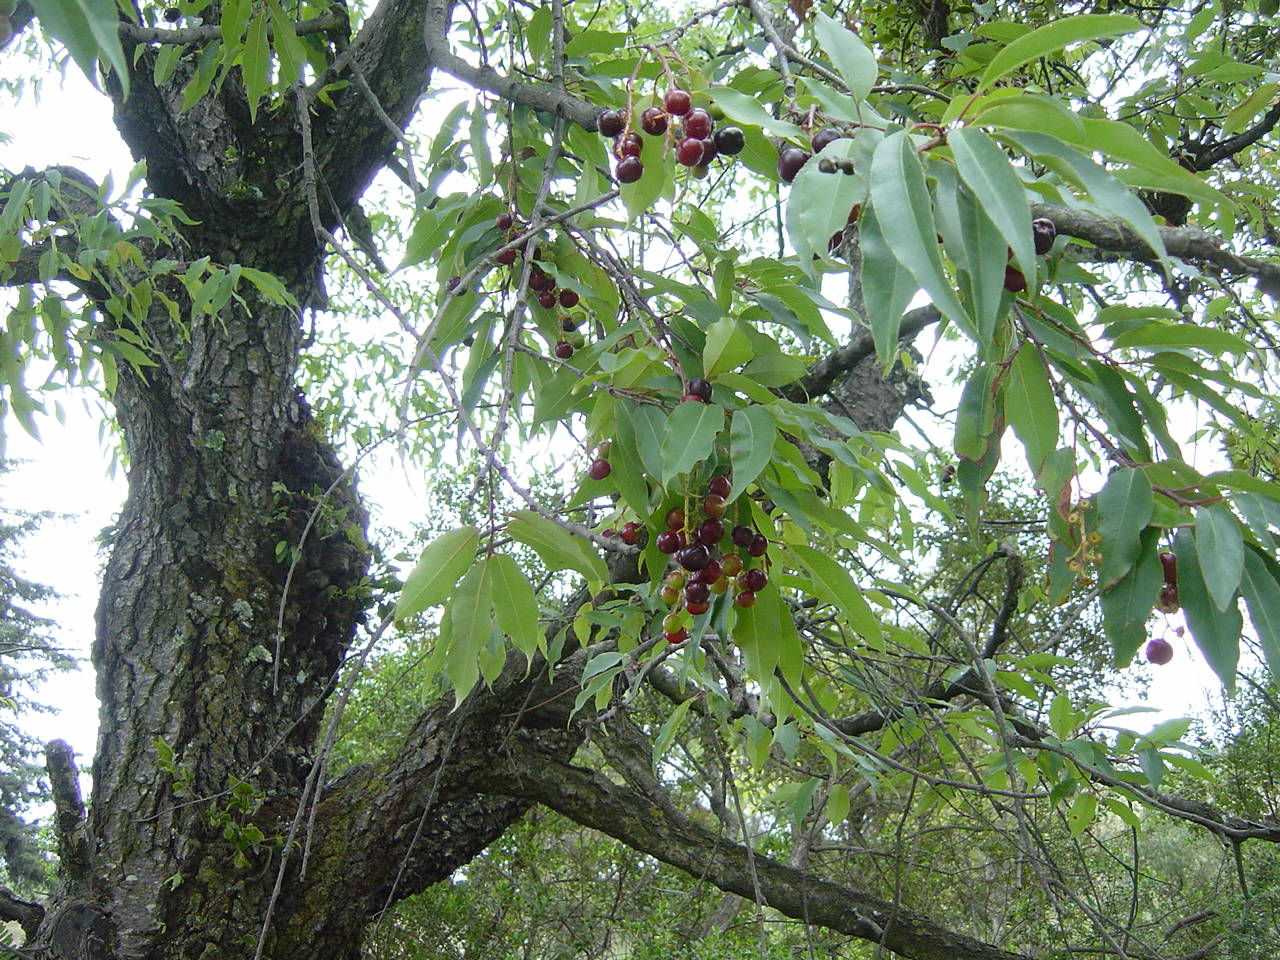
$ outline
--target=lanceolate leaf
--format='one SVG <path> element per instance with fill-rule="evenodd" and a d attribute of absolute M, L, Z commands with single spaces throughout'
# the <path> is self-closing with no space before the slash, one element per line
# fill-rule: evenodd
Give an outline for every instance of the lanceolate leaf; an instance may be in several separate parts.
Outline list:
<path fill-rule="evenodd" d="M 423 552 L 417 564 L 406 580 L 396 607 L 396 618 L 411 617 L 445 600 L 459 578 L 474 561 L 480 533 L 474 526 L 465 526 L 435 539 Z"/>
<path fill-rule="evenodd" d="M 1044 362 L 1034 345 L 1028 342 L 1023 344 L 1011 365 L 1005 395 L 1006 418 L 1026 450 L 1027 460 L 1033 475 L 1038 476 L 1047 457 L 1057 448 L 1059 432 L 1058 411 Z"/>
<path fill-rule="evenodd" d="M 449 606 L 451 630 L 449 647 L 445 656 L 444 669 L 453 687 L 457 702 L 461 703 L 480 677 L 479 662 L 481 651 L 488 643 L 492 631 L 493 613 L 492 581 L 487 559 L 473 567 L 459 584 Z"/>
<path fill-rule="evenodd" d="M 1158 555 L 1159 529 L 1149 527 L 1142 535 L 1140 549 L 1136 560 L 1126 574 L 1111 588 L 1102 592 L 1101 601 L 1105 631 L 1112 645 L 1116 666 L 1126 666 L 1147 637 L 1146 622 L 1158 597 L 1163 577 Z"/>
<path fill-rule="evenodd" d="M 1232 603 L 1225 612 L 1215 607 L 1203 577 L 1197 543 L 1190 530 L 1179 530 L 1174 540 L 1174 551 L 1177 558 L 1179 596 L 1186 621 L 1198 646 L 1206 660 L 1228 690 L 1233 692 L 1239 653 L 1239 643 L 1242 627 L 1242 617 L 1236 605 Z"/>
<path fill-rule="evenodd" d="M 1264 654 L 1273 677 L 1280 677 L 1280 585 L 1277 581 L 1274 568 L 1258 551 L 1251 547 L 1246 550 L 1241 588 L 1253 624 L 1263 648 Z"/>
<path fill-rule="evenodd" d="M 828 555 L 812 548 L 796 545 L 791 552 L 809 572 L 817 595 L 826 600 L 839 606 L 849 626 L 871 642 L 879 641 L 882 636 L 881 624 L 848 572 Z"/>
<path fill-rule="evenodd" d="M 914 143 L 909 135 L 904 131 L 889 136 L 878 145 L 873 157 L 870 181 L 871 201 L 876 207 L 880 227 L 891 249 L 929 295 L 942 314 L 973 339 L 977 340 L 977 332 L 973 321 L 960 303 L 944 270 L 937 242 L 937 235 L 931 199 Z"/>
<path fill-rule="evenodd" d="M 871 51 L 861 39 L 827 14 L 818 11 L 814 24 L 815 34 L 822 49 L 831 59 L 855 101 L 865 100 L 875 82 L 877 74 L 877 63 Z"/>
<path fill-rule="evenodd" d="M 758 403 L 734 412 L 731 423 L 730 436 L 730 459 L 732 470 L 732 488 L 728 499 L 734 500 L 758 477 L 771 458 L 777 430 L 774 420 L 767 407 Z"/>
<path fill-rule="evenodd" d="M 48 33 L 62 43 L 92 83 L 97 84 L 95 61 L 100 58 L 111 68 L 120 83 L 126 98 L 129 93 L 129 71 L 118 33 L 120 21 L 114 0 L 36 0 L 34 7 L 41 24 Z"/>
<path fill-rule="evenodd" d="M 508 526 L 508 533 L 515 539 L 532 547 L 551 571 L 570 569 L 583 573 L 591 582 L 605 582 L 608 578 L 608 569 L 595 549 L 588 541 L 571 533 L 556 523 L 531 511 L 518 511 L 513 513 Z"/>
<path fill-rule="evenodd" d="M 1036 274 L 1036 259 L 1031 230 L 1031 214 L 1024 187 L 1003 151 L 982 130 L 965 128 L 953 132 L 948 138 L 961 177 L 981 203 L 983 210 L 1001 233 L 1029 285 L 1033 287 Z"/>
<path fill-rule="evenodd" d="M 891 367 L 897 357 L 898 341 L 902 316 L 919 288 L 912 274 L 899 261 L 889 246 L 881 230 L 874 204 L 864 207 L 859 223 L 859 237 L 862 261 L 861 266 L 862 291 L 878 359 L 885 370 Z"/>
<path fill-rule="evenodd" d="M 622 404 L 617 407 L 619 419 L 627 418 L 635 438 L 635 444 L 646 473 L 651 478 L 658 480 L 663 474 L 662 444 L 667 428 L 668 417 L 661 408 L 650 404 Z"/>
<path fill-rule="evenodd" d="M 956 416 L 954 447 L 956 454 L 964 460 L 977 461 L 982 460 L 988 449 L 995 421 L 994 382 L 997 371 L 993 365 L 980 364 L 972 373 L 964 386 Z"/>
<path fill-rule="evenodd" d="M 1141 550 L 1140 536 L 1150 522 L 1154 507 L 1154 498 L 1150 481 L 1140 469 L 1125 468 L 1112 473 L 1097 497 L 1102 561 L 1099 579 L 1101 588 L 1107 589 L 1127 573 L 1138 557 Z"/>
<path fill-rule="evenodd" d="M 617 487 L 627 505 L 641 517 L 649 513 L 649 490 L 646 480 L 647 471 L 639 451 L 634 421 L 628 408 L 633 405 L 618 403 L 615 408 L 615 434 L 611 444 L 609 458 L 613 469 L 609 477 Z"/>
<path fill-rule="evenodd" d="M 1134 17 L 1123 15 L 1084 14 L 1060 19 L 1021 36 L 1002 49 L 990 62 L 980 81 L 978 89 L 982 90 L 1006 74 L 1031 61 L 1056 52 L 1069 44 L 1129 33 L 1142 28 L 1142 23 Z"/>
<path fill-rule="evenodd" d="M 487 561 L 493 582 L 493 593 L 497 601 L 495 605 L 496 618 L 499 629 L 510 638 L 515 647 L 530 661 L 544 641 L 543 633 L 539 627 L 539 614 L 537 601 L 531 584 L 514 559 L 504 554 L 494 554 Z"/>
<path fill-rule="evenodd" d="M 724 412 L 718 405 L 693 402 L 684 402 L 679 405 L 669 418 L 662 444 L 662 475 L 664 484 L 679 475 L 688 472 L 694 465 L 708 457 L 713 449 L 715 438 L 723 426 Z"/>
<path fill-rule="evenodd" d="M 1244 567 L 1244 549 L 1240 524 L 1226 507 L 1211 505 L 1196 509 L 1196 543 L 1202 571 L 1210 597 L 1218 610 L 1226 610 L 1229 605 L 1233 605 Z"/>

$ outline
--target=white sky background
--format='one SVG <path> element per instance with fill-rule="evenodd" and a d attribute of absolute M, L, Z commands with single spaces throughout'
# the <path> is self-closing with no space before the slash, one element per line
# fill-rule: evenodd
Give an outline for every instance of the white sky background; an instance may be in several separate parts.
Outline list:
<path fill-rule="evenodd" d="M 33 441 L 11 417 L 4 425 L 10 460 L 27 460 L 0 482 L 0 502 L 19 509 L 75 514 L 67 519 L 51 519 L 27 543 L 18 572 L 60 590 L 65 598 L 47 613 L 58 621 L 57 639 L 69 651 L 85 659 L 79 671 L 51 679 L 41 692 L 41 699 L 55 707 L 56 714 L 25 717 L 27 727 L 42 738 L 62 737 L 72 744 L 84 769 L 94 753 L 97 713 L 92 673 L 88 663 L 101 562 L 94 539 L 122 506 L 126 487 L 122 472 L 109 476 L 110 449 L 98 439 L 99 423 L 79 395 L 64 395 L 65 423 L 46 416 L 39 421 L 42 442 Z M 0 129 L 13 139 L 0 147 L 0 163 L 11 169 L 60 163 L 76 165 L 98 180 L 111 171 L 117 184 L 124 182 L 134 162 L 112 125 L 110 104 L 89 86 L 77 69 L 71 68 L 62 82 L 49 77 L 38 105 L 28 100 L 0 117 Z M 1163 718 L 1200 713 L 1221 695 L 1216 681 L 1188 639 L 1180 640 L 1168 632 L 1177 652 L 1172 665 L 1157 669 L 1140 662 L 1132 668 L 1152 676 L 1149 701 L 1160 713 L 1128 718 L 1125 722 L 1142 730 Z M 424 499 L 420 485 L 388 457 L 364 464 L 360 481 L 376 520 L 418 517 Z M 935 377 L 932 385 L 940 411 L 952 410 L 959 390 Z M 930 366 L 935 371 L 946 369 L 949 351 L 944 344 Z M 1010 461 L 1022 462 L 1022 450 L 1015 442 L 1005 452 Z M 1188 436 L 1191 427 L 1173 422 L 1174 435 Z M 15 59 L 12 54 L 0 57 L 0 73 Z M 927 354 L 932 342 L 925 336 L 918 345 Z M 916 421 L 928 424 L 930 419 L 915 412 Z"/>

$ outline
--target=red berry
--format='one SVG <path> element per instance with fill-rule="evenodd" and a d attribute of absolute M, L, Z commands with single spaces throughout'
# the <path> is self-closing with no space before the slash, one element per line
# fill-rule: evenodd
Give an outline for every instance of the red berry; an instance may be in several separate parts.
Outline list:
<path fill-rule="evenodd" d="M 706 379 L 700 378 L 695 378 L 689 381 L 687 391 L 697 396 L 704 402 L 710 402 L 712 395 L 712 385 Z"/>
<path fill-rule="evenodd" d="M 602 480 L 609 476 L 611 472 L 611 465 L 607 459 L 599 458 L 592 462 L 589 468 L 588 473 L 591 478 L 595 480 Z"/>
<path fill-rule="evenodd" d="M 643 148 L 643 142 L 640 136 L 633 132 L 628 132 L 621 137 L 618 143 L 617 148 L 618 155 L 622 157 L 632 156 L 639 157 Z"/>
<path fill-rule="evenodd" d="M 538 294 L 538 303 L 545 309 L 554 309 L 557 302 L 556 296 L 553 291 L 547 290 Z"/>
<path fill-rule="evenodd" d="M 712 518 L 703 522 L 698 529 L 697 538 L 699 542 L 709 547 L 713 547 L 723 539 L 724 533 L 724 524 L 712 514 Z"/>
<path fill-rule="evenodd" d="M 677 507 L 671 509 L 666 516 L 666 524 L 668 529 L 675 530 L 683 527 L 685 522 L 685 516 L 684 512 L 681 508 Z"/>
<path fill-rule="evenodd" d="M 626 184 L 633 183 L 640 179 L 644 170 L 643 165 L 638 157 L 625 157 L 617 163 L 615 170 L 615 176 L 618 182 Z"/>
<path fill-rule="evenodd" d="M 1039 218 L 1032 221 L 1032 226 L 1034 247 L 1036 255 L 1045 255 L 1051 250 L 1056 238 L 1056 226 L 1053 221 L 1046 218 Z"/>
<path fill-rule="evenodd" d="M 1166 551 L 1162 551 L 1159 555 L 1165 583 L 1177 585 L 1177 562 L 1176 557 L 1173 553 Z"/>
<path fill-rule="evenodd" d="M 836 129 L 828 127 L 820 130 L 815 133 L 811 140 L 812 151 L 816 154 L 820 152 L 831 143 L 844 138 L 842 134 Z"/>
<path fill-rule="evenodd" d="M 554 286 L 554 280 L 547 274 L 539 268 L 535 266 L 530 271 L 528 284 L 530 288 L 537 292 L 541 292 L 550 289 Z"/>
<path fill-rule="evenodd" d="M 1168 641 L 1162 638 L 1154 638 L 1147 644 L 1145 651 L 1145 655 L 1148 662 L 1158 665 L 1168 664 L 1172 659 L 1174 654 L 1174 648 Z"/>
<path fill-rule="evenodd" d="M 574 352 L 573 346 L 566 341 L 561 340 L 555 344 L 554 351 L 555 356 L 562 360 L 567 360 L 571 358 Z"/>
<path fill-rule="evenodd" d="M 657 546 L 660 552 L 667 555 L 674 554 L 680 547 L 680 541 L 678 533 L 673 530 L 667 530 L 657 536 Z"/>
<path fill-rule="evenodd" d="M 719 153 L 731 156 L 739 154 L 745 148 L 745 137 L 743 131 L 735 126 L 718 128 L 714 135 L 715 144 Z"/>
<path fill-rule="evenodd" d="M 612 138 L 620 135 L 625 127 L 625 117 L 621 111 L 610 109 L 606 109 L 599 114 L 597 120 L 599 132 L 602 136 Z"/>
<path fill-rule="evenodd" d="M 518 253 L 514 247 L 509 249 L 505 249 L 496 254 L 495 258 L 498 263 L 509 266 L 514 263 Z"/>
<path fill-rule="evenodd" d="M 661 135 L 666 132 L 668 124 L 668 117 L 661 108 L 655 106 L 645 109 L 641 116 L 641 125 L 645 133 L 655 136 Z"/>
<path fill-rule="evenodd" d="M 777 169 L 781 180 L 785 183 L 791 183 L 811 156 L 808 152 L 795 147 L 785 147 L 779 156 Z"/>
<path fill-rule="evenodd" d="M 745 586 L 749 591 L 757 593 L 767 585 L 768 578 L 764 570 L 760 569 L 752 569 L 745 572 L 742 577 Z M 624 528 L 623 535 L 624 541 L 626 536 L 626 532 Z"/>
<path fill-rule="evenodd" d="M 718 154 L 718 150 L 714 138 L 706 138 L 701 141 L 703 148 L 703 161 L 701 169 L 705 169 L 707 164 L 714 160 Z"/>
<path fill-rule="evenodd" d="M 685 569 L 689 571 L 697 571 L 706 567 L 710 561 L 710 554 L 707 548 L 700 544 L 694 544 L 681 549 L 676 556 L 678 563 Z"/>
<path fill-rule="evenodd" d="M 686 610 L 692 615 L 697 616 L 706 613 L 709 608 L 709 601 L 686 601 Z"/>
<path fill-rule="evenodd" d="M 1027 288 L 1027 283 L 1025 277 L 1020 270 L 1010 265 L 1006 267 L 1004 277 L 1004 287 L 1007 291 L 1015 293 L 1024 292 Z"/>
<path fill-rule="evenodd" d="M 699 603 L 707 601 L 710 595 L 710 589 L 708 584 L 699 580 L 694 580 L 685 585 L 685 596 L 688 601 Z"/>
<path fill-rule="evenodd" d="M 672 89 L 667 92 L 664 98 L 664 106 L 667 113 L 676 116 L 683 116 L 690 111 L 692 104 L 690 94 L 682 89 Z"/>
<path fill-rule="evenodd" d="M 754 532 L 747 526 L 739 525 L 734 527 L 731 533 L 732 542 L 737 546 L 741 548 L 746 548 L 750 546 L 754 536 Z"/>
<path fill-rule="evenodd" d="M 723 567 L 721 562 L 713 559 L 708 564 L 708 565 L 696 574 L 696 579 L 704 583 L 711 584 L 721 578 L 723 574 Z"/>
<path fill-rule="evenodd" d="M 497 216 L 495 222 L 498 229 L 505 232 L 513 226 L 514 220 L 513 215 L 509 212 L 505 212 Z"/>
<path fill-rule="evenodd" d="M 688 113 L 683 122 L 684 131 L 686 136 L 702 140 L 711 136 L 713 124 L 712 119 L 707 111 L 701 108 L 695 108 Z"/>
<path fill-rule="evenodd" d="M 727 498 L 731 491 L 731 481 L 727 476 L 721 475 L 716 475 L 709 481 L 708 488 L 708 492 Z"/>
<path fill-rule="evenodd" d="M 753 557 L 761 557 L 767 552 L 768 542 L 764 535 L 757 534 L 753 536 L 748 548 L 748 553 Z"/>
<path fill-rule="evenodd" d="M 736 594 L 735 603 L 738 607 L 746 609 L 754 606 L 756 599 L 755 593 L 750 591 L 741 591 Z"/>
<path fill-rule="evenodd" d="M 708 494 L 704 499 L 703 504 L 703 508 L 707 516 L 717 520 L 725 515 L 727 507 L 727 502 L 725 498 L 716 494 Z"/>
<path fill-rule="evenodd" d="M 574 308 L 580 301 L 580 297 L 578 293 L 570 289 L 561 289 L 559 295 L 559 301 L 561 306 L 567 308 Z"/>
<path fill-rule="evenodd" d="M 705 402 L 701 397 L 694 393 L 686 392 L 682 397 L 682 402 L 692 402 L 701 403 Z"/>
<path fill-rule="evenodd" d="M 689 137 L 680 142 L 677 148 L 677 161 L 684 166 L 692 167 L 701 163 L 703 158 L 703 148 L 702 139 Z"/>
<path fill-rule="evenodd" d="M 621 538 L 623 542 L 629 545 L 634 545 L 639 541 L 641 534 L 641 529 L 637 523 L 633 522 L 627 522 L 624 526 L 621 532 Z"/>
<path fill-rule="evenodd" d="M 1162 587 L 1157 602 L 1157 606 L 1160 611 L 1167 614 L 1177 613 L 1180 608 L 1180 601 L 1177 585 L 1165 583 Z"/>
<path fill-rule="evenodd" d="M 670 645 L 678 645 L 684 642 L 688 639 L 688 631 L 684 628 L 680 628 L 679 630 L 665 633 L 665 638 Z"/>
<path fill-rule="evenodd" d="M 563 316 L 561 319 L 561 327 L 564 332 L 572 332 L 577 329 L 578 322 L 575 318 L 568 316 Z"/>

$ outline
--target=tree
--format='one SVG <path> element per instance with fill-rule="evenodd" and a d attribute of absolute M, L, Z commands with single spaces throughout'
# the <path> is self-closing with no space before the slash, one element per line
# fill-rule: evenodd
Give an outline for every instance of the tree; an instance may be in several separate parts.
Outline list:
<path fill-rule="evenodd" d="M 1275 823 L 1165 789 L 1198 762 L 1179 746 L 1185 726 L 1109 732 L 1103 698 L 1071 695 L 1049 607 L 1067 601 L 1066 624 L 1096 601 L 1115 666 L 1127 666 L 1147 638 L 1153 608 L 1183 609 L 1194 640 L 1227 687 L 1235 685 L 1245 606 L 1257 647 L 1277 662 L 1279 488 L 1267 476 L 1193 460 L 1179 412 L 1196 410 L 1205 439 L 1271 416 L 1269 300 L 1280 288 L 1280 262 L 1248 252 L 1271 237 L 1276 86 L 1264 74 L 1277 42 L 1256 4 L 1216 7 L 979 7 L 732 3 L 694 8 L 680 21 L 649 5 L 537 5 L 189 3 L 170 8 L 82 0 L 23 0 L 2 25 L 38 69 L 37 27 L 103 84 L 138 168 L 123 193 L 67 167 L 8 172 L 0 216 L 0 282 L 17 292 L 3 337 L 5 404 L 29 428 L 46 390 L 84 383 L 110 398 L 129 464 L 129 490 L 104 575 L 93 650 L 102 720 L 87 811 L 64 767 L 56 795 L 61 889 L 42 907 L 4 905 L 53 957 L 352 957 L 387 906 L 453 875 L 539 804 L 761 908 L 913 960 L 1012 960 L 1054 950 L 1166 957 L 1139 902 L 1078 888 L 1080 844 L 1150 816 L 1184 821 L 1238 850 L 1280 840 Z M 430 541 L 397 597 L 371 569 L 366 510 L 334 443 L 373 409 L 367 443 L 401 442 L 425 464 L 456 442 L 474 470 L 454 527 Z M 963 576 L 925 583 L 911 542 L 915 510 L 951 517 L 925 456 L 888 435 L 918 384 L 910 341 L 934 331 L 968 364 L 944 478 L 959 491 L 958 518 L 982 553 Z M 418 623 L 434 693 L 385 753 L 335 770 L 332 749 L 354 679 L 377 642 Z M 1048 582 L 983 520 L 986 490 L 1010 427 L 1041 496 Z M 350 318 L 395 318 L 353 384 L 314 350 L 333 302 Z M 943 850 L 969 884 L 947 894 L 908 855 L 905 829 L 933 820 L 978 838 Z M 974 855 L 1009 864 L 1035 891 L 998 918 L 973 908 Z M 525 457 L 534 435 L 584 438 L 568 495 Z M 892 841 L 892 868 L 831 860 L 822 849 L 864 827 Z M 743 578 L 696 582 L 710 551 L 679 539 L 702 536 Z M 744 759 L 777 779 L 772 801 L 740 780 Z M 1175 925 L 1196 951 L 1239 929 Z M 465 86 L 450 109 L 422 109 L 446 75 Z M 748 818 L 768 808 L 773 829 L 758 850 Z M 410 193 L 370 187 L 388 170 Z M 677 737 L 688 765 L 661 760 Z M 691 576 L 666 574 L 668 547 Z"/>

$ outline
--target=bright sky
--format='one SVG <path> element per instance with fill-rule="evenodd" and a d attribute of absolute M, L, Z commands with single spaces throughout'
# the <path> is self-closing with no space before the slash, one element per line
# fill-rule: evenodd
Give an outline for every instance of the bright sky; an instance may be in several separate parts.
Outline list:
<path fill-rule="evenodd" d="M 43 738 L 61 737 L 70 741 L 86 769 L 91 758 L 96 737 L 97 707 L 88 659 L 101 564 L 94 538 L 113 518 L 125 499 L 125 477 L 107 473 L 111 454 L 98 437 L 99 422 L 78 396 L 65 396 L 65 421 L 61 424 L 51 417 L 40 420 L 42 442 L 31 440 L 12 419 L 4 424 L 10 459 L 27 460 L 0 485 L 0 497 L 8 505 L 34 511 L 49 510 L 73 516 L 49 521 L 29 543 L 20 565 L 21 574 L 56 587 L 65 597 L 49 614 L 57 619 L 59 641 L 70 651 L 86 659 L 80 670 L 48 682 L 41 697 L 58 709 L 55 715 L 26 717 L 27 727 Z M 0 147 L 0 164 L 11 169 L 60 163 L 73 164 L 98 179 L 111 172 L 120 184 L 134 164 L 112 125 L 110 105 L 73 68 L 62 83 L 48 82 L 38 107 L 28 100 L 0 119 L 0 130 L 13 139 Z M 1200 712 L 1219 693 L 1216 681 L 1189 642 L 1168 634 L 1178 652 L 1172 665 L 1159 669 L 1143 664 L 1131 668 L 1151 674 L 1150 705 L 1160 708 L 1149 721 Z M 413 479 L 388 458 L 369 463 L 361 470 L 362 488 L 384 517 L 416 517 L 423 499 Z M 935 390 L 941 410 L 955 407 L 956 391 L 944 386 Z M 1134 727 L 1146 728 L 1143 717 L 1130 718 Z M 1008 454 L 1021 460 L 1021 450 L 1015 447 Z M 1174 423 L 1174 433 L 1185 435 Z"/>

